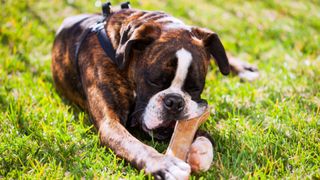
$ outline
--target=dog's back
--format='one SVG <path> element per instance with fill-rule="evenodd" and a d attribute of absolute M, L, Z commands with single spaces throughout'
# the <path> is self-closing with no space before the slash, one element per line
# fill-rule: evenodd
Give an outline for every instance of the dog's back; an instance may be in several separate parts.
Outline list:
<path fill-rule="evenodd" d="M 96 15 L 92 15 L 85 14 L 81 15 L 69 17 L 65 19 L 60 27 L 57 31 L 55 40 L 53 45 L 52 54 L 52 71 L 53 77 L 57 90 L 61 93 L 71 101 L 85 109 L 84 93 L 82 90 L 80 80 L 77 73 L 76 69 L 75 60 L 75 52 L 76 44 L 79 40 L 82 34 L 89 26 L 97 21 L 102 16 Z"/>

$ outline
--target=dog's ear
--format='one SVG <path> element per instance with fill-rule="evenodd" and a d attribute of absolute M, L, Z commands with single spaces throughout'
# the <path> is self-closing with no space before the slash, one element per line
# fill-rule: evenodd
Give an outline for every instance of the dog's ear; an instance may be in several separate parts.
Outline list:
<path fill-rule="evenodd" d="M 220 72 L 224 75 L 228 75 L 230 72 L 230 67 L 229 63 L 224 47 L 221 42 L 217 34 L 208 30 L 203 28 L 193 27 L 192 30 L 193 35 L 194 35 L 201 40 L 202 40 L 205 47 L 209 53 L 213 56 L 215 60 L 218 65 Z"/>
<path fill-rule="evenodd" d="M 125 28 L 127 29 L 122 30 L 119 46 L 116 51 L 116 62 L 119 68 L 121 69 L 125 68 L 126 64 L 128 64 L 128 62 L 131 56 L 133 51 L 140 52 L 142 52 L 149 45 L 157 39 L 158 39 L 161 33 L 161 29 L 157 26 L 153 24 L 143 24 L 136 28 L 135 25 L 130 25 Z"/>

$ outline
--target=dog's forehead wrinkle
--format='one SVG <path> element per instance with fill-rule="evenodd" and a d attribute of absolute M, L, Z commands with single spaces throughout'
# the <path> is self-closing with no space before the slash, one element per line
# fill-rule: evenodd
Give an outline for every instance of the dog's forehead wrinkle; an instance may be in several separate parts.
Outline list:
<path fill-rule="evenodd" d="M 155 21 L 156 22 L 164 24 L 163 28 L 166 29 L 184 29 L 186 30 L 191 31 L 191 30 L 190 26 L 185 25 L 184 22 L 179 19 L 175 18 L 171 16 L 163 16 L 165 17 L 160 18 Z"/>
<path fill-rule="evenodd" d="M 144 11 L 144 13 L 140 14 L 139 13 L 140 17 L 138 19 L 139 21 L 148 22 L 159 24 L 161 24 L 161 27 L 163 27 L 163 30 L 178 29 L 184 29 L 191 32 L 192 28 L 189 26 L 184 24 L 184 22 L 163 12 L 156 12 L 148 11 Z M 136 16 L 136 14 L 132 14 L 132 16 Z"/>
<path fill-rule="evenodd" d="M 158 22 L 170 22 L 180 24 L 185 24 L 180 20 L 171 16 L 165 16 L 162 18 L 155 21 Z"/>
<path fill-rule="evenodd" d="M 165 16 L 167 15 L 163 12 L 157 11 L 142 11 L 145 13 L 137 19 L 142 20 L 147 20 L 155 16 Z"/>

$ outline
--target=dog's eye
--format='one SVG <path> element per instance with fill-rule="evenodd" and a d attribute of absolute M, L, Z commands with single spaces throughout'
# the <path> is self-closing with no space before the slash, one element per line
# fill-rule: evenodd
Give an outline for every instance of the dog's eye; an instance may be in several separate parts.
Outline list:
<path fill-rule="evenodd" d="M 155 87 L 160 88 L 163 86 L 161 86 L 160 82 L 153 81 L 151 80 L 147 80 L 147 83 L 152 86 Z"/>
<path fill-rule="evenodd" d="M 195 92 L 193 93 L 198 92 L 202 90 L 198 87 L 194 86 L 188 86 L 190 87 L 186 87 L 187 92 L 188 91 L 193 92 Z"/>
<path fill-rule="evenodd" d="M 200 95 L 202 90 L 199 86 L 197 86 L 194 84 L 189 83 L 184 85 L 186 86 L 184 87 L 185 91 L 186 91 L 193 97 Z"/>

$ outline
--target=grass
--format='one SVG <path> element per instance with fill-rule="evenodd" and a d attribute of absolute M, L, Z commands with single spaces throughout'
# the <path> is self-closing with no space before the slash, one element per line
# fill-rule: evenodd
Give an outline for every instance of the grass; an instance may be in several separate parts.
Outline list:
<path fill-rule="evenodd" d="M 218 73 L 216 66 L 212 66 L 207 78 L 206 88 L 203 95 L 215 109 L 209 121 L 201 127 L 210 132 L 215 141 L 215 154 L 212 168 L 207 172 L 191 178 L 208 179 L 234 179 L 243 178 L 276 179 L 280 178 L 299 179 L 320 179 L 320 13 L 320 5 L 317 0 L 294 1 L 286 0 L 280 1 L 270 0 L 266 1 L 214 0 L 175 0 L 158 1 L 136 0 L 131 2 L 135 8 L 164 11 L 182 19 L 189 24 L 206 27 L 218 32 L 228 52 L 257 65 L 261 74 L 260 79 L 251 83 L 241 83 L 238 77 L 224 77 Z M 50 53 L 55 31 L 65 17 L 80 13 L 97 12 L 101 9 L 94 6 L 94 1 L 79 0 L 75 1 L 40 1 L 32 0 L 24 1 L 2 0 L 0 26 L 0 178 L 35 178 L 64 179 L 75 178 L 114 178 L 143 179 L 144 175 L 116 156 L 109 150 L 99 145 L 98 137 L 86 114 L 59 96 L 54 88 L 50 69 L 51 60 Z M 162 151 L 167 144 L 151 141 L 144 141 Z"/>

